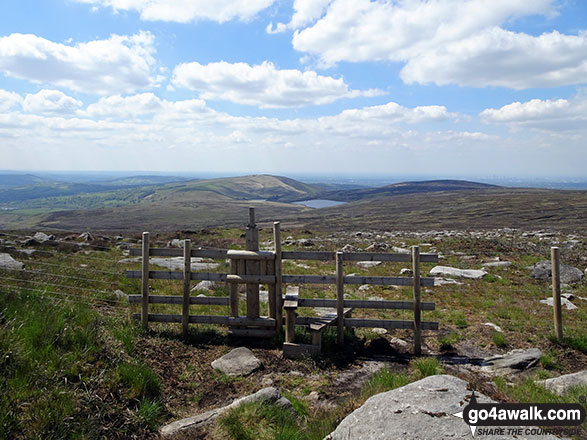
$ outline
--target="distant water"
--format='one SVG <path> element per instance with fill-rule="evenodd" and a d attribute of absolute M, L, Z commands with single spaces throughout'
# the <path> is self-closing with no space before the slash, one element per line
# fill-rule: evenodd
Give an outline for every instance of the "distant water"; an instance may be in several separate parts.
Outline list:
<path fill-rule="evenodd" d="M 322 199 L 314 199 L 312 200 L 306 200 L 302 201 L 294 202 L 294 204 L 298 204 L 317 209 L 322 208 L 331 207 L 343 204 L 346 202 Z"/>

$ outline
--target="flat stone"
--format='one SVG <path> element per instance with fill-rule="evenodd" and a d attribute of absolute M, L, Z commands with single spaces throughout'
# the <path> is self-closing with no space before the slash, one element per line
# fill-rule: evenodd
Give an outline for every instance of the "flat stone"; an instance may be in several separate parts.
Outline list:
<path fill-rule="evenodd" d="M 514 373 L 519 373 L 536 365 L 542 355 L 541 349 L 531 348 L 529 349 L 521 349 L 513 350 L 502 356 L 498 356 L 485 360 L 483 364 L 482 370 L 489 373 L 499 375 L 506 375 Z"/>
<path fill-rule="evenodd" d="M 173 422 L 162 427 L 159 431 L 161 438 L 167 440 L 186 440 L 196 438 L 203 438 L 204 432 L 206 428 L 218 419 L 218 417 L 232 409 L 236 408 L 245 403 L 258 402 L 264 402 L 286 408 L 292 409 L 291 402 L 287 399 L 275 388 L 271 387 L 267 387 L 262 389 L 255 393 L 235 400 L 229 405 L 219 408 L 214 409 L 198 415 Z"/>
<path fill-rule="evenodd" d="M 560 263 L 560 283 L 568 284 L 580 281 L 583 277 L 583 273 L 578 268 Z M 534 265 L 530 276 L 535 279 L 544 280 L 550 280 L 552 276 L 552 265 L 551 261 L 545 260 Z"/>
<path fill-rule="evenodd" d="M 561 296 L 561 306 L 568 310 L 575 310 L 579 308 L 566 298 Z M 541 303 L 548 305 L 552 307 L 554 306 L 554 301 L 552 297 L 551 297 L 544 299 L 540 300 L 540 304 Z"/>
<path fill-rule="evenodd" d="M 13 258 L 10 254 L 4 253 L 0 253 L 0 268 L 2 269 L 15 270 L 20 270 L 24 269 L 24 263 L 18 261 Z"/>
<path fill-rule="evenodd" d="M 359 261 L 358 260 L 357 265 L 364 268 L 370 268 L 378 266 L 382 264 L 381 261 Z"/>
<path fill-rule="evenodd" d="M 437 275 L 455 277 L 460 278 L 481 279 L 488 273 L 484 270 L 468 269 L 460 269 L 447 266 L 435 266 L 430 272 L 430 274 L 435 276 Z"/>
<path fill-rule="evenodd" d="M 434 286 L 453 285 L 461 285 L 464 284 L 453 279 L 439 278 L 441 277 L 435 277 L 434 280 Z"/>
<path fill-rule="evenodd" d="M 487 326 L 492 328 L 496 331 L 500 333 L 503 333 L 503 330 L 499 326 L 495 324 L 490 322 L 483 323 L 484 326 Z"/>
<path fill-rule="evenodd" d="M 394 247 L 393 245 L 392 250 L 394 253 L 407 254 L 411 253 L 412 252 L 408 249 L 395 246 Z"/>
<path fill-rule="evenodd" d="M 482 264 L 482 266 L 488 268 L 499 267 L 504 268 L 508 267 L 512 265 L 512 262 L 508 261 L 496 261 L 494 262 L 487 262 Z"/>
<path fill-rule="evenodd" d="M 191 289 L 191 291 L 195 291 L 199 290 L 210 291 L 214 290 L 216 284 L 214 281 L 206 280 L 202 280 L 195 286 Z"/>
<path fill-rule="evenodd" d="M 212 368 L 217 369 L 229 376 L 244 376 L 249 374 L 261 367 L 261 361 L 255 357 L 251 350 L 245 347 L 239 347 L 230 351 L 230 352 L 211 363 Z"/>
<path fill-rule="evenodd" d="M 448 375 L 435 375 L 387 392 L 378 394 L 370 398 L 359 408 L 343 419 L 334 431 L 325 438 L 325 440 L 347 440 L 406 439 L 417 440 L 456 439 L 473 439 L 469 426 L 460 418 L 453 415 L 463 411 L 470 399 L 471 392 L 467 388 L 467 381 Z M 551 435 L 530 435 L 524 434 L 516 438 L 520 440 L 554 440 L 558 438 Z M 495 402 L 483 394 L 476 393 L 477 402 L 482 403 Z M 492 435 L 484 435 L 482 439 L 493 440 L 502 440 L 504 436 Z"/>
<path fill-rule="evenodd" d="M 171 270 L 184 270 L 184 257 L 173 257 L 169 258 L 163 257 L 150 257 L 150 264 L 152 264 L 167 268 Z M 215 269 L 220 265 L 214 262 L 202 262 L 202 258 L 191 258 L 191 270 L 194 271 L 202 270 Z"/>
<path fill-rule="evenodd" d="M 400 271 L 400 275 L 405 275 L 409 276 L 413 275 L 413 270 L 408 268 L 402 268 Z"/>
<path fill-rule="evenodd" d="M 542 385 L 547 389 L 555 394 L 562 395 L 569 391 L 572 387 L 583 386 L 587 386 L 587 370 L 583 370 L 578 372 L 544 380 L 537 382 Z"/>

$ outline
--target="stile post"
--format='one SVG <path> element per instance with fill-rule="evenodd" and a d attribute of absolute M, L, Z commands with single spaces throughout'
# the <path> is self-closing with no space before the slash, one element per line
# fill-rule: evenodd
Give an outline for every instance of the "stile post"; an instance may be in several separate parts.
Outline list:
<path fill-rule="evenodd" d="M 337 342 L 338 346 L 344 346 L 344 282 L 343 259 L 343 252 L 336 252 L 336 277 L 337 299 Z"/>
<path fill-rule="evenodd" d="M 228 283 L 230 291 L 230 317 L 239 317 L 239 312 L 238 308 L 239 306 L 239 292 L 238 294 L 239 285 L 235 283 Z M 230 260 L 230 273 L 234 275 L 238 274 L 239 260 L 232 258 Z"/>
<path fill-rule="evenodd" d="M 276 292 L 275 284 L 268 284 L 268 301 L 269 317 L 276 320 L 276 295 L 275 290 Z M 266 264 L 266 275 L 275 275 L 275 260 L 269 260 L 261 264 Z"/>
<path fill-rule="evenodd" d="M 274 265 L 276 281 L 275 286 L 275 297 L 276 317 L 275 315 L 277 329 L 281 330 L 283 323 L 283 307 L 282 284 L 282 269 L 281 246 L 280 221 L 276 221 L 273 225 L 273 234 L 275 253 L 275 260 Z"/>
<path fill-rule="evenodd" d="M 182 327 L 183 335 L 186 336 L 188 332 L 189 316 L 190 294 L 191 272 L 191 242 L 189 239 L 185 239 L 183 244 L 184 256 L 183 293 L 182 316 Z"/>
<path fill-rule="evenodd" d="M 149 232 L 143 232 L 142 237 L 142 300 L 141 323 L 144 328 L 148 328 L 148 315 L 149 293 Z"/>
<path fill-rule="evenodd" d="M 247 302 L 247 317 L 252 318 L 256 318 L 260 316 L 259 297 L 259 283 L 248 283 L 246 286 L 247 294 L 246 298 Z M 258 229 L 255 223 L 255 208 L 249 208 L 249 223 L 246 230 L 246 250 L 251 251 L 259 251 Z M 258 275 L 260 272 L 260 260 L 246 260 L 246 271 L 247 275 Z"/>
<path fill-rule="evenodd" d="M 551 247 L 552 278 L 553 302 L 555 335 L 558 340 L 562 340 L 563 336 L 562 318 L 561 299 L 560 274 L 560 251 L 558 247 Z"/>
<path fill-rule="evenodd" d="M 412 259 L 413 281 L 413 296 L 414 318 L 414 352 L 417 356 L 421 354 L 421 297 L 420 274 L 420 257 L 419 246 L 412 246 Z"/>

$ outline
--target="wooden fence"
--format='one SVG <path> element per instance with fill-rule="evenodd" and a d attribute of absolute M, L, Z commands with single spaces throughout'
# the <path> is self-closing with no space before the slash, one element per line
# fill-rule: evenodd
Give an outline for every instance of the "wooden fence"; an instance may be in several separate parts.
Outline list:
<path fill-rule="evenodd" d="M 130 255 L 142 257 L 142 270 L 127 270 L 127 277 L 142 279 L 142 295 L 129 295 L 129 302 L 142 304 L 141 313 L 132 315 L 136 319 L 140 319 L 146 328 L 149 322 L 173 322 L 182 323 L 183 331 L 187 331 L 189 323 L 228 325 L 230 334 L 254 337 L 271 337 L 283 326 L 283 309 L 288 312 L 286 327 L 286 344 L 292 352 L 296 352 L 293 329 L 297 325 L 302 325 L 320 333 L 326 326 L 337 325 L 338 345 L 343 345 L 344 327 L 379 327 L 389 329 L 414 329 L 414 350 L 418 355 L 421 351 L 421 330 L 438 330 L 438 322 L 421 322 L 421 310 L 434 310 L 434 303 L 421 301 L 420 286 L 434 286 L 434 278 L 420 277 L 420 263 L 438 263 L 438 256 L 434 254 L 420 254 L 418 246 L 413 246 L 410 254 L 351 252 L 281 251 L 280 222 L 275 222 L 273 226 L 274 251 L 258 251 L 258 229 L 255 223 L 254 209 L 250 208 L 248 225 L 246 229 L 246 250 L 193 249 L 190 240 L 184 240 L 183 249 L 173 248 L 149 248 L 149 232 L 143 233 L 142 249 L 130 249 Z M 364 285 L 413 286 L 413 301 L 397 301 L 344 299 L 344 285 Z M 344 275 L 344 261 L 411 262 L 413 275 L 408 277 Z M 336 275 L 308 275 L 282 274 L 282 260 L 305 260 L 336 261 Z M 336 299 L 300 298 L 295 295 L 282 296 L 282 284 L 336 284 Z M 350 316 L 353 309 L 386 309 L 413 310 L 413 320 L 406 321 L 398 320 L 354 318 Z M 206 280 L 229 283 L 229 297 L 190 297 L 190 285 L 192 281 Z M 229 259 L 231 273 L 191 272 L 191 259 L 196 257 L 219 259 Z M 183 296 L 149 295 L 149 279 L 183 280 Z M 149 270 L 149 256 L 184 257 L 184 271 Z M 229 312 L 226 316 L 218 315 L 189 315 L 189 305 L 218 305 L 229 306 Z M 297 317 L 297 307 L 336 307 L 336 317 Z M 159 314 L 149 313 L 149 304 L 182 304 L 182 314 Z M 261 317 L 259 309 L 259 284 L 268 285 L 268 302 L 269 316 Z M 246 316 L 239 316 L 239 301 L 238 284 L 246 284 Z M 320 346 L 318 335 L 310 351 L 316 351 L 316 345 Z"/>

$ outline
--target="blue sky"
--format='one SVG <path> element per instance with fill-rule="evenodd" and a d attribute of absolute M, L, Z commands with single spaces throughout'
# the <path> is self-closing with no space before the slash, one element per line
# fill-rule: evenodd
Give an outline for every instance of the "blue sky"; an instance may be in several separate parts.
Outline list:
<path fill-rule="evenodd" d="M 29 170 L 113 170 L 303 174 L 412 175 L 458 177 L 516 176 L 577 178 L 587 176 L 587 2 L 576 0 L 393 0 L 248 0 L 3 0 L 0 25 L 0 169 Z"/>

